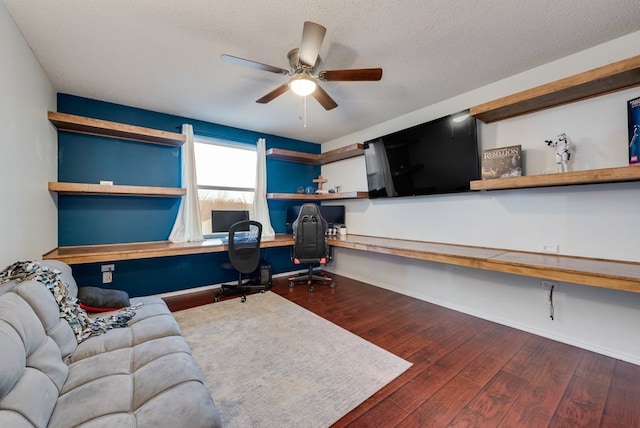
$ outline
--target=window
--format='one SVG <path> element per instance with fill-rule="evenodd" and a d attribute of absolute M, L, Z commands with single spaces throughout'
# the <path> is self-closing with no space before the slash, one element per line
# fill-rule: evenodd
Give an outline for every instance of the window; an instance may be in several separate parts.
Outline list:
<path fill-rule="evenodd" d="M 250 210 L 254 201 L 257 153 L 255 146 L 198 136 L 194 136 L 194 141 L 198 194 L 202 223 L 202 230 L 204 235 L 212 234 L 211 210 Z"/>

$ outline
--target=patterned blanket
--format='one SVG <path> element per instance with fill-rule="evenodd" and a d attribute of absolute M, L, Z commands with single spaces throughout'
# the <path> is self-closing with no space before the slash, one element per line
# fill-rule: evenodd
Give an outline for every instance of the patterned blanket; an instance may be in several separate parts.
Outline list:
<path fill-rule="evenodd" d="M 33 261 L 19 261 L 5 268 L 0 274 L 0 284 L 13 280 L 20 282 L 26 280 L 34 280 L 39 282 L 49 289 L 53 295 L 60 309 L 60 317 L 65 319 L 71 327 L 76 337 L 77 342 L 80 343 L 90 337 L 100 335 L 113 328 L 126 327 L 128 323 L 135 315 L 135 310 L 142 306 L 142 304 L 126 307 L 107 316 L 92 318 L 79 305 L 76 298 L 69 295 L 68 284 L 60 278 L 61 272 Z"/>

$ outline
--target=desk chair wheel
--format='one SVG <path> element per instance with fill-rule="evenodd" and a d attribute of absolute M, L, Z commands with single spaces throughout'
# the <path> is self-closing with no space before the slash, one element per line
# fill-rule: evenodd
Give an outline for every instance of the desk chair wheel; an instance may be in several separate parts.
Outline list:
<path fill-rule="evenodd" d="M 216 296 L 214 298 L 214 302 L 220 302 L 220 297 Z"/>
<path fill-rule="evenodd" d="M 314 291 L 314 289 L 313 285 L 309 285 L 308 287 L 308 291 L 310 292 Z"/>
<path fill-rule="evenodd" d="M 241 298 L 241 303 L 247 302 L 246 301 L 246 297 L 244 294 Z"/>
<path fill-rule="evenodd" d="M 331 281 L 333 282 L 330 282 L 329 286 L 331 287 L 329 288 L 335 288 L 335 282 Z"/>
<path fill-rule="evenodd" d="M 294 285 L 294 281 L 289 281 L 289 283 L 288 283 L 290 288 L 293 288 L 295 284 Z"/>

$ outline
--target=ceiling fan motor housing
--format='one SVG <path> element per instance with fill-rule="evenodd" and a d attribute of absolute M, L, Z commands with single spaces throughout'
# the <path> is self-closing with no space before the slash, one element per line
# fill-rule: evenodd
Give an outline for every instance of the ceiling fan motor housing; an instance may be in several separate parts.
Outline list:
<path fill-rule="evenodd" d="M 321 59 L 318 54 L 316 62 L 312 68 L 304 64 L 300 63 L 300 57 L 299 48 L 294 48 L 289 51 L 287 55 L 291 71 L 291 74 L 295 74 L 301 69 L 308 70 L 311 74 L 320 65 Z"/>

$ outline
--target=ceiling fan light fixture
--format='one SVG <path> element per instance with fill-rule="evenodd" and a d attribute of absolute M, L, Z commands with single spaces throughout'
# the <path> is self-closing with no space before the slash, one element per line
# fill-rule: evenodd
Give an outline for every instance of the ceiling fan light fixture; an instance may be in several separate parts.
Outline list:
<path fill-rule="evenodd" d="M 289 84 L 289 88 L 297 95 L 302 97 L 307 96 L 313 93 L 317 86 L 316 82 L 309 76 L 305 74 L 297 74 L 291 78 Z"/>

